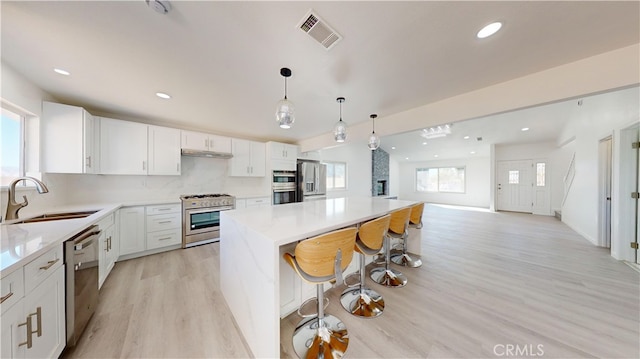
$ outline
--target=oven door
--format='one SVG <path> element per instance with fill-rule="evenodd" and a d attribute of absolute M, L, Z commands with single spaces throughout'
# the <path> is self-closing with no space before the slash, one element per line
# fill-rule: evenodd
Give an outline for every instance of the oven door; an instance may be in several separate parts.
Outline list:
<path fill-rule="evenodd" d="M 185 235 L 191 235 L 219 230 L 220 224 L 220 211 L 234 209 L 231 207 L 221 207 L 219 208 L 205 208 L 189 209 L 185 210 Z"/>
<path fill-rule="evenodd" d="M 273 183 L 273 189 L 272 204 L 275 205 L 291 203 L 296 203 L 296 189 L 295 184 L 288 184 L 286 185 Z"/>

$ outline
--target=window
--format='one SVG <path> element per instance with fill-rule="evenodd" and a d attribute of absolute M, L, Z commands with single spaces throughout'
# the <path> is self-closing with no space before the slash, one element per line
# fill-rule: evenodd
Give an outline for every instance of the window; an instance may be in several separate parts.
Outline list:
<path fill-rule="evenodd" d="M 545 186 L 546 168 L 545 169 L 546 165 L 545 163 L 537 163 L 536 166 L 536 186 L 540 187 L 544 187 Z"/>
<path fill-rule="evenodd" d="M 465 167 L 443 167 L 439 168 L 416 168 L 416 190 L 420 192 L 439 192 L 464 193 L 465 189 Z"/>
<path fill-rule="evenodd" d="M 346 163 L 340 162 L 326 162 L 326 186 L 327 190 L 346 189 Z"/>
<path fill-rule="evenodd" d="M 3 108 L 1 110 L 0 135 L 1 144 L 0 149 L 0 178 L 1 176 L 0 186 L 8 186 L 14 179 L 24 175 L 24 129 L 23 131 L 24 122 L 23 117 L 18 114 Z"/>
<path fill-rule="evenodd" d="M 508 178 L 509 184 L 519 184 L 519 171 L 517 170 L 510 170 L 508 174 L 509 178 L 509 180 Z"/>

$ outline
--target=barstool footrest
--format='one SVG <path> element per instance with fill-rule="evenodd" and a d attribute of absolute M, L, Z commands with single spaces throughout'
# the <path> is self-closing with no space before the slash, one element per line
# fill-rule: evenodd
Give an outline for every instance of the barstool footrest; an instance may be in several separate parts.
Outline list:
<path fill-rule="evenodd" d="M 298 315 L 304 318 L 313 317 L 317 317 L 318 314 L 317 297 L 311 297 L 303 302 L 299 307 L 297 311 Z M 324 300 L 324 309 L 328 308 L 329 303 L 329 299 L 325 297 Z M 311 309 L 304 308 L 310 305 L 310 303 L 314 303 Z"/>

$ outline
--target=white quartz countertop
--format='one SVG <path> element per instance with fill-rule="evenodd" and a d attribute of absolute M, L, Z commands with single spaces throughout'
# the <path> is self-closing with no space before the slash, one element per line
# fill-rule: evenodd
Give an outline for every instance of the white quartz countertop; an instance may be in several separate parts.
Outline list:
<path fill-rule="evenodd" d="M 121 204 L 94 204 L 88 205 L 70 206 L 49 211 L 45 213 L 60 213 L 64 212 L 97 210 L 98 212 L 84 218 L 17 224 L 0 224 L 0 277 L 7 275 L 52 248 L 63 243 L 89 226 L 97 222 L 119 208 Z M 26 219 L 31 217 L 23 217 Z"/>
<path fill-rule="evenodd" d="M 347 197 L 295 203 L 265 207 L 246 208 L 226 211 L 221 212 L 221 237 L 224 238 L 225 224 L 226 217 L 245 227 L 257 232 L 273 241 L 275 245 L 282 245 L 369 220 L 398 209 L 414 205 L 415 201 L 396 200 L 380 198 L 362 197 Z"/>

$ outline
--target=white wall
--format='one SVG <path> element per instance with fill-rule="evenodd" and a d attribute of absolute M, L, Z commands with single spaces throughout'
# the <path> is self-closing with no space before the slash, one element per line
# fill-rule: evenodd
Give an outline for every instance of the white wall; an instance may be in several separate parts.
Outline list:
<path fill-rule="evenodd" d="M 574 138 L 574 147 L 576 155 L 576 175 L 566 201 L 562 209 L 562 217 L 564 222 L 593 243 L 598 243 L 598 222 L 599 218 L 598 203 L 598 144 L 600 140 L 613 134 L 614 147 L 613 152 L 613 173 L 612 218 L 614 222 L 620 214 L 620 195 L 618 187 L 620 170 L 620 150 L 617 144 L 619 140 L 621 129 L 639 121 L 640 117 L 640 92 L 638 86 L 622 90 L 584 98 L 582 106 L 577 107 L 566 126 L 562 131 L 558 142 L 562 143 Z M 611 248 L 613 257 L 620 259 L 629 259 L 631 251 L 628 244 L 623 243 L 619 233 L 619 229 L 613 226 Z"/>
<path fill-rule="evenodd" d="M 389 196 L 395 197 L 400 195 L 400 164 L 397 160 L 390 156 L 389 162 Z"/>
<path fill-rule="evenodd" d="M 399 199 L 408 200 L 424 201 L 434 203 L 443 203 L 456 205 L 489 208 L 490 190 L 490 159 L 486 157 L 474 158 L 418 162 L 401 163 L 399 173 L 400 181 Z M 434 167 L 453 167 L 456 166 L 465 166 L 465 173 L 466 189 L 465 193 L 433 193 L 417 192 L 415 181 L 417 168 Z"/>
<path fill-rule="evenodd" d="M 358 142 L 356 143 L 350 143 L 320 151 L 320 157 L 322 161 L 347 162 L 347 190 L 336 190 L 327 192 L 327 198 L 332 198 L 352 196 L 371 196 L 371 189 L 372 159 L 371 150 L 364 144 Z"/>

